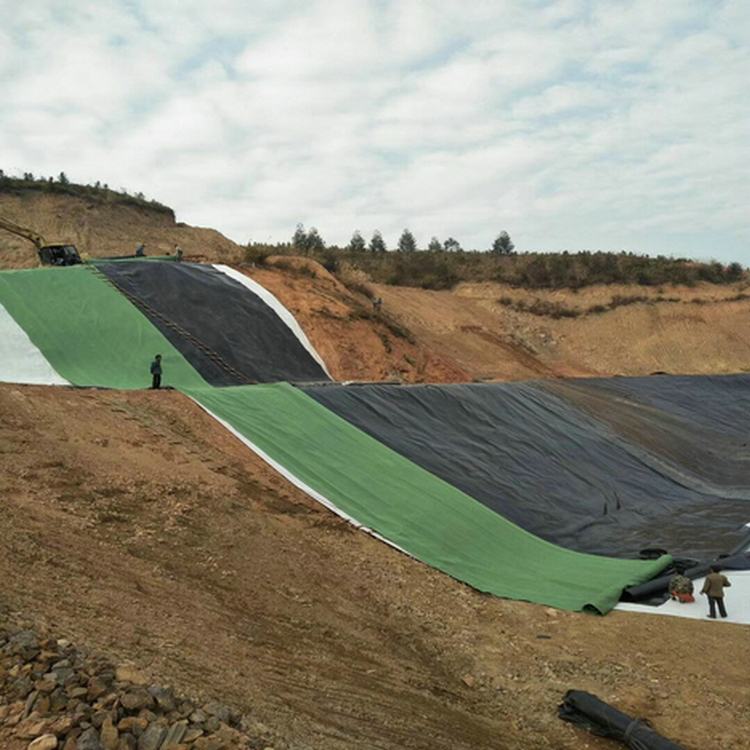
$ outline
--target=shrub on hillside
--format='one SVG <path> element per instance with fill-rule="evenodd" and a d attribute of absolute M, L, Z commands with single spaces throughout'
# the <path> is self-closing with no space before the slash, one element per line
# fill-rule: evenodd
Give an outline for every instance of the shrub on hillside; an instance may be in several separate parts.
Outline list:
<path fill-rule="evenodd" d="M 259 266 L 265 265 L 268 257 L 275 253 L 275 252 L 272 246 L 259 243 L 250 243 L 245 247 L 244 262 Z"/>

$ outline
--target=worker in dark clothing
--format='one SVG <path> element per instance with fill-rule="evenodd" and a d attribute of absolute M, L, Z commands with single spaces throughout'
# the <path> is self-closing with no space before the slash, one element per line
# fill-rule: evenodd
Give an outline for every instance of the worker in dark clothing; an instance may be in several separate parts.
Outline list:
<path fill-rule="evenodd" d="M 152 376 L 152 382 L 151 389 L 159 389 L 161 384 L 162 370 L 161 362 L 162 356 L 158 353 L 151 364 L 150 369 Z"/>
<path fill-rule="evenodd" d="M 720 567 L 717 565 L 712 565 L 710 574 L 706 577 L 701 593 L 707 595 L 709 604 L 709 618 L 715 619 L 717 606 L 722 618 L 726 618 L 727 615 L 724 603 L 724 588 L 732 586 L 727 577 L 720 573 Z"/>

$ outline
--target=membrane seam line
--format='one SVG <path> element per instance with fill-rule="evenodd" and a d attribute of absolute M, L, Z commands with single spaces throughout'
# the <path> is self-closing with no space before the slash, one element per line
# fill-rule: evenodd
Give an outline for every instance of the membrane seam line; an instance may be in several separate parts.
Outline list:
<path fill-rule="evenodd" d="M 167 318 L 162 314 L 150 306 L 147 302 L 136 295 L 128 291 L 92 264 L 87 264 L 86 269 L 91 271 L 94 275 L 103 280 L 128 299 L 133 305 L 157 319 L 180 336 L 188 341 L 201 351 L 225 371 L 245 384 L 258 384 L 255 380 L 249 378 L 234 368 L 216 352 L 180 326 Z"/>

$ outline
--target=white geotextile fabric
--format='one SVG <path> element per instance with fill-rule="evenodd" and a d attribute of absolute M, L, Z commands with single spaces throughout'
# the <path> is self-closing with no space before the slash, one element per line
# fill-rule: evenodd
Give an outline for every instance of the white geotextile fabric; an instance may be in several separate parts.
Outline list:
<path fill-rule="evenodd" d="M 699 594 L 705 579 L 701 578 L 693 581 L 695 589 L 695 602 L 686 604 L 675 601 L 669 600 L 658 606 L 653 606 L 621 602 L 616 605 L 615 610 L 682 617 L 694 619 L 700 619 L 713 622 L 707 618 L 709 610 L 707 597 Z M 722 573 L 730 580 L 731 587 L 724 590 L 727 618 L 723 619 L 718 616 L 716 622 L 726 622 L 746 624 L 750 625 L 750 570 L 735 571 L 723 569 Z"/>
<path fill-rule="evenodd" d="M 259 297 L 273 310 L 290 329 L 308 352 L 318 363 L 329 378 L 333 379 L 330 374 L 323 360 L 317 352 L 292 314 L 273 294 L 256 282 L 242 273 L 223 264 L 214 264 L 213 267 L 242 284 Z"/>
<path fill-rule="evenodd" d="M 63 378 L 56 372 L 24 331 L 9 314 L 4 306 L 0 303 L 0 382 L 49 385 L 71 385 L 68 381 Z"/>

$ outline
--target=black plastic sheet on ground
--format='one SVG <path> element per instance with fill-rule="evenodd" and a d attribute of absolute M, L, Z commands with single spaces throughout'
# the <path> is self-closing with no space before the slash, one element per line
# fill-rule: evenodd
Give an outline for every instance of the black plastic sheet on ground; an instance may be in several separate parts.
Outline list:
<path fill-rule="evenodd" d="M 591 694 L 583 691 L 571 690 L 564 696 L 564 702 L 558 707 L 558 715 L 564 720 L 600 736 L 622 741 L 633 750 L 686 750 L 683 746 L 676 744 L 653 731 L 645 721 L 632 718 L 610 706 Z"/>
<path fill-rule="evenodd" d="M 750 453 L 747 434 L 735 426 L 748 423 L 750 410 L 750 376 L 729 376 L 685 379 L 659 378 L 400 387 L 384 385 L 308 387 L 305 392 L 354 425 L 528 531 L 551 542 L 580 552 L 634 558 L 647 548 L 661 549 L 677 556 L 699 561 L 734 551 L 748 531 L 743 527 L 750 519 Z M 684 400 L 696 404 L 697 414 L 680 397 L 681 388 L 688 388 Z M 713 419 L 702 419 L 710 411 Z"/>
<path fill-rule="evenodd" d="M 166 262 L 132 263 L 97 263 L 98 269 L 135 303 L 149 319 L 212 386 L 240 385 L 250 382 L 312 382 L 329 380 L 323 369 L 271 307 L 243 285 L 213 267 L 197 264 Z"/>

